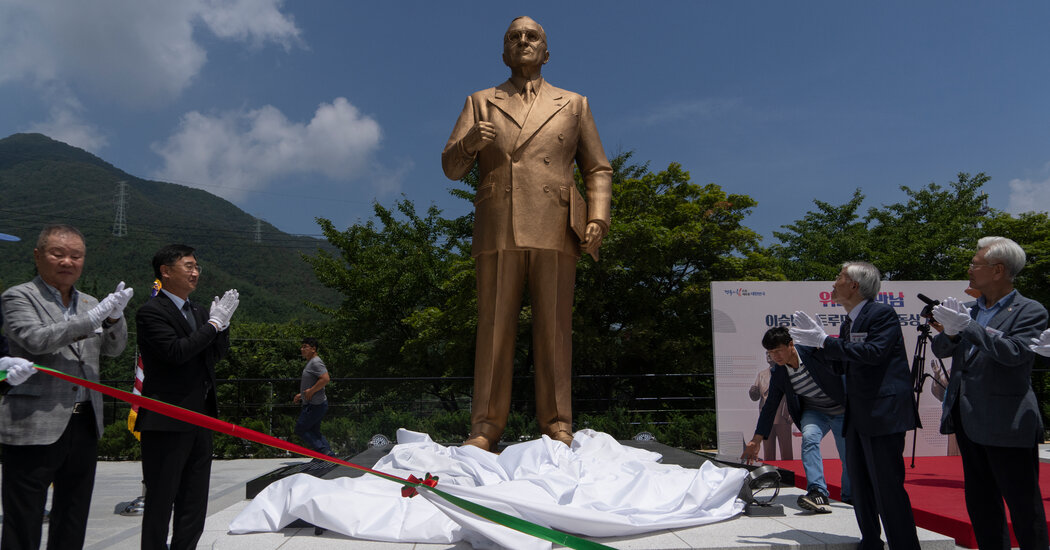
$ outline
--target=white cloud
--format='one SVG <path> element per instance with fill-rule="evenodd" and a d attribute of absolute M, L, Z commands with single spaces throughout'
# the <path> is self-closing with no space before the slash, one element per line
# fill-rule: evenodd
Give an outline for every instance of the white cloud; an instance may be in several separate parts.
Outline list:
<path fill-rule="evenodd" d="M 268 42 L 278 43 L 289 49 L 295 45 L 303 45 L 300 38 L 300 32 L 291 17 L 280 12 L 279 8 L 284 0 L 200 0 L 201 7 L 199 15 L 213 33 L 220 38 L 250 41 L 258 45 Z"/>
<path fill-rule="evenodd" d="M 658 125 L 673 121 L 679 121 L 685 119 L 706 119 L 723 114 L 738 107 L 741 103 L 739 99 L 727 99 L 703 98 L 670 102 L 655 107 L 640 115 L 640 122 L 645 125 Z"/>
<path fill-rule="evenodd" d="M 58 97 L 52 100 L 49 117 L 46 121 L 30 124 L 29 131 L 45 134 L 53 139 L 81 148 L 93 153 L 97 154 L 108 144 L 108 140 L 102 132 L 95 126 L 85 121 L 82 116 L 83 107 L 75 97 L 61 92 L 53 92 Z"/>
<path fill-rule="evenodd" d="M 1023 179 L 1014 179 L 1009 182 L 1010 195 L 1007 211 L 1012 214 L 1017 214 L 1034 211 L 1041 212 L 1050 211 L 1050 177 L 1042 181 L 1038 181 Z"/>
<path fill-rule="evenodd" d="M 0 84 L 24 85 L 38 90 L 59 85 L 80 94 L 89 92 L 110 101 L 138 106 L 163 104 L 179 96 L 192 82 L 206 62 L 206 52 L 193 35 L 202 26 L 221 39 L 243 41 L 256 45 L 275 43 L 287 48 L 302 44 L 299 30 L 290 16 L 280 12 L 284 0 L 96 0 L 88 2 L 61 0 L 3 0 L 0 5 Z"/>
<path fill-rule="evenodd" d="M 241 199 L 249 192 L 263 190 L 274 180 L 291 175 L 319 174 L 336 181 L 351 181 L 376 173 L 374 156 L 381 139 L 381 129 L 376 120 L 362 114 L 343 97 L 319 106 L 310 122 L 305 124 L 290 121 L 274 106 L 208 115 L 193 111 L 184 116 L 177 131 L 163 143 L 154 143 L 151 148 L 164 159 L 164 167 L 153 175 L 160 179 L 204 188 L 233 201 Z"/>

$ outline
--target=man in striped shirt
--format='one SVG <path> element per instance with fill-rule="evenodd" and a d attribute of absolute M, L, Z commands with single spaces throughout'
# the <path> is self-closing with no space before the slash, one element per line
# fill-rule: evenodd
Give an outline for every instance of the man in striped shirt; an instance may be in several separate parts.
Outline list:
<path fill-rule="evenodd" d="M 796 348 L 786 327 L 773 327 L 763 335 L 762 344 L 775 364 L 771 369 L 769 395 L 760 413 L 753 439 L 747 444 L 741 457 L 748 463 L 756 460 L 763 440 L 769 436 L 774 419 L 782 398 L 786 398 L 789 414 L 802 433 L 802 461 L 807 481 L 807 494 L 798 498 L 798 505 L 803 509 L 818 513 L 831 512 L 828 499 L 829 495 L 823 472 L 823 464 L 820 448 L 822 440 L 829 431 L 833 434 L 840 458 L 845 457 L 845 443 L 843 431 L 845 393 L 842 378 L 826 369 L 807 369 L 806 364 L 807 348 Z M 848 504 L 851 500 L 850 487 L 844 459 L 842 460 L 841 499 Z"/>

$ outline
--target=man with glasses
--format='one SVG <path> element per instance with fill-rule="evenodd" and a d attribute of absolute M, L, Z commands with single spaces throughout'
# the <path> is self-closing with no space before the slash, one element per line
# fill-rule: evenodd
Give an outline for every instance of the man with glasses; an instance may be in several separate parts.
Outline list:
<path fill-rule="evenodd" d="M 909 496 L 904 487 L 905 467 L 903 456 L 906 432 L 918 426 L 918 416 L 900 320 L 892 306 L 876 301 L 881 284 L 881 273 L 870 262 L 846 262 L 833 283 L 832 297 L 846 312 L 837 338 L 828 336 L 821 322 L 801 311 L 795 313 L 790 334 L 796 345 L 810 347 L 810 367 L 845 375 L 846 407 L 844 426 L 846 445 L 846 460 L 853 497 L 854 513 L 861 533 L 860 550 L 884 549 L 881 534 L 884 526 L 887 544 L 894 550 L 920 549 Z"/>
<path fill-rule="evenodd" d="M 955 434 L 963 464 L 967 510 L 980 549 L 1011 548 L 1003 501 L 1009 509 L 1015 536 L 1021 549 L 1048 548 L 1048 533 L 1039 482 L 1038 446 L 1044 434 L 1040 411 L 1030 380 L 1034 359 L 1031 343 L 1047 327 L 1048 312 L 1040 303 L 1024 297 L 1013 288 L 1013 280 L 1026 263 L 1026 253 L 1017 243 L 1007 238 L 993 236 L 980 239 L 969 269 L 970 287 L 982 293 L 976 302 L 967 307 L 951 296 L 933 308 L 934 319 L 943 331 L 933 338 L 931 347 L 936 357 L 952 357 L 951 376 L 944 396 L 940 432 Z"/>
<path fill-rule="evenodd" d="M 144 369 L 143 395 L 202 414 L 217 416 L 215 365 L 229 350 L 229 322 L 240 302 L 236 289 L 229 290 L 220 298 L 216 297 L 209 310 L 189 300 L 189 296 L 196 288 L 202 271 L 192 248 L 184 245 L 168 245 L 155 254 L 152 263 L 155 277 L 161 281 L 161 291 L 137 311 L 138 344 Z M 141 432 L 142 465 L 146 494 L 140 547 L 146 550 L 167 550 L 168 524 L 172 522 L 171 550 L 195 549 L 203 530 L 206 517 L 212 453 L 212 432 L 141 407 L 136 422 L 136 431 Z"/>
<path fill-rule="evenodd" d="M 807 494 L 800 496 L 797 502 L 801 508 L 817 513 L 831 513 L 820 447 L 822 440 L 828 433 L 832 433 L 842 463 L 841 480 L 841 501 L 852 502 L 846 458 L 845 440 L 843 434 L 845 392 L 841 376 L 827 369 L 812 369 L 808 367 L 812 349 L 794 345 L 788 329 L 784 327 L 772 327 L 763 335 L 762 344 L 771 359 L 770 379 L 768 383 L 768 396 L 760 413 L 753 438 L 746 446 L 741 457 L 748 465 L 757 458 L 760 445 L 770 434 L 780 403 L 785 403 L 792 420 L 802 432 L 802 460 L 807 482 Z"/>

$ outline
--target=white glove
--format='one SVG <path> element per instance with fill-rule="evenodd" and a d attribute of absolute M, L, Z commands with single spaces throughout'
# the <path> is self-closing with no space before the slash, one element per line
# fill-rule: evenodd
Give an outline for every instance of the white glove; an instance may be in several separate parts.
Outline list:
<path fill-rule="evenodd" d="M 811 347 L 822 348 L 827 335 L 822 323 L 818 319 L 814 319 L 804 312 L 800 311 L 796 311 L 793 316 L 794 327 L 789 328 L 789 333 L 795 344 Z"/>
<path fill-rule="evenodd" d="M 125 288 L 125 284 L 122 280 L 117 286 L 113 295 L 117 297 L 117 304 L 109 314 L 109 318 L 118 319 L 123 315 L 123 311 L 128 304 L 134 293 L 133 288 L 129 287 Z"/>
<path fill-rule="evenodd" d="M 0 357 L 0 371 L 6 371 L 6 381 L 12 386 L 16 386 L 20 384 L 37 372 L 32 362 L 22 358 L 14 357 Z"/>
<path fill-rule="evenodd" d="M 962 303 L 958 300 L 953 297 L 948 297 L 941 303 L 947 307 L 953 309 L 957 312 L 965 314 L 968 316 L 970 315 L 970 310 Z"/>
<path fill-rule="evenodd" d="M 239 305 L 239 295 L 236 289 L 227 290 L 221 298 L 215 297 L 211 306 L 209 322 L 215 325 L 218 330 L 225 330 L 229 325 L 229 321 Z"/>
<path fill-rule="evenodd" d="M 126 308 L 134 294 L 133 288 L 124 286 L 126 285 L 122 280 L 117 286 L 114 293 L 118 298 L 118 306 L 114 308 L 111 318 L 120 318 L 123 314 L 123 310 Z"/>
<path fill-rule="evenodd" d="M 943 332 L 950 337 L 956 335 L 964 329 L 972 320 L 967 309 L 953 297 L 948 297 L 941 304 L 934 307 L 933 310 L 934 319 L 943 326 Z"/>
<path fill-rule="evenodd" d="M 1050 329 L 1048 329 L 1043 331 L 1038 338 L 1033 338 L 1030 340 L 1034 343 L 1028 347 L 1032 350 L 1032 351 L 1040 355 L 1050 357 Z"/>
<path fill-rule="evenodd" d="M 94 328 L 100 328 L 104 320 L 112 316 L 114 308 L 118 307 L 120 299 L 115 293 L 111 293 L 98 303 L 95 307 L 88 311 L 89 318 Z"/>

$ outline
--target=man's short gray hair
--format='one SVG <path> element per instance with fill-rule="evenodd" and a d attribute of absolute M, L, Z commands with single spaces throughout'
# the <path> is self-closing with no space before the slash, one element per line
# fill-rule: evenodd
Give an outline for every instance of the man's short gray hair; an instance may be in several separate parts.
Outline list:
<path fill-rule="evenodd" d="M 879 270 L 872 264 L 866 262 L 852 261 L 854 262 L 844 262 L 843 267 L 850 278 L 858 284 L 859 291 L 863 298 L 870 300 L 874 300 L 877 296 L 880 289 L 881 281 L 881 275 Z"/>
<path fill-rule="evenodd" d="M 986 236 L 978 240 L 978 251 L 987 248 L 984 258 L 989 264 L 1002 263 L 1006 269 L 1007 275 L 1011 281 L 1026 264 L 1026 254 L 1022 247 L 1012 240 L 1008 238 L 997 236 Z"/>
<path fill-rule="evenodd" d="M 77 236 L 86 246 L 86 241 L 83 235 L 79 230 L 72 226 L 67 224 L 49 224 L 44 226 L 39 235 L 36 245 L 36 249 L 43 251 L 47 244 L 50 237 L 56 234 L 71 234 Z"/>

